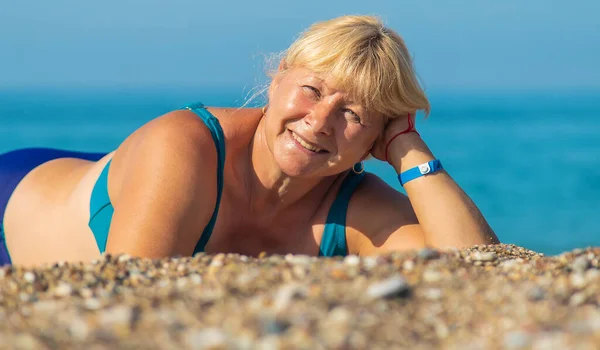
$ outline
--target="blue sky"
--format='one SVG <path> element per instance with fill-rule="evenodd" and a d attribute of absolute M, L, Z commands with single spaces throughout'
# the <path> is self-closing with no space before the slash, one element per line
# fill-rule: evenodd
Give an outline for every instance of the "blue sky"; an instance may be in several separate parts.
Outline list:
<path fill-rule="evenodd" d="M 346 14 L 372 14 L 381 16 L 386 24 L 404 37 L 414 58 L 418 73 L 427 88 L 513 89 L 600 88 L 600 4 L 599 0 L 577 1 L 510 0 L 496 1 L 470 0 L 438 1 L 426 0 L 410 1 L 299 1 L 295 2 L 268 0 L 246 1 L 139 0 L 71 1 L 30 1 L 0 0 L 0 87 L 56 86 L 60 87 L 95 86 L 223 86 L 227 87 L 250 86 L 263 78 L 263 55 L 285 49 L 301 31 L 314 22 Z"/>

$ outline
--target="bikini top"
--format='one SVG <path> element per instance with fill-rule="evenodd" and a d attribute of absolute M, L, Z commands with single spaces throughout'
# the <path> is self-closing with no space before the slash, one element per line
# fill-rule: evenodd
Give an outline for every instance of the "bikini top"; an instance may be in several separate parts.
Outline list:
<path fill-rule="evenodd" d="M 354 191 L 364 177 L 364 172 L 360 174 L 350 173 L 343 182 L 328 214 L 319 250 L 319 256 L 329 257 L 347 255 L 346 230 L 346 215 L 349 201 Z M 194 103 L 183 108 L 193 111 L 198 115 L 210 130 L 218 154 L 217 177 L 217 200 L 212 216 L 195 247 L 194 254 L 203 251 L 211 236 L 218 214 L 223 188 L 223 176 L 225 160 L 225 141 L 223 132 L 218 120 L 200 103 Z M 105 166 L 97 180 L 92 191 L 90 203 L 90 219 L 88 224 L 94 235 L 99 249 L 101 253 L 105 252 L 109 229 L 114 209 L 109 197 L 107 188 L 108 176 L 111 160 Z"/>

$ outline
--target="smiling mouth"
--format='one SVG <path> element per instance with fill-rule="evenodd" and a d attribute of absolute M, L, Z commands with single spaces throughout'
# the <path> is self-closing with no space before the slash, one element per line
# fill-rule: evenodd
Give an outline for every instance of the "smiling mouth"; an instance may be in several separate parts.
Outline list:
<path fill-rule="evenodd" d="M 290 130 L 293 139 L 297 141 L 301 146 L 310 151 L 316 153 L 327 153 L 327 151 L 323 149 L 311 144 L 304 140 L 298 135 L 292 131 Z"/>

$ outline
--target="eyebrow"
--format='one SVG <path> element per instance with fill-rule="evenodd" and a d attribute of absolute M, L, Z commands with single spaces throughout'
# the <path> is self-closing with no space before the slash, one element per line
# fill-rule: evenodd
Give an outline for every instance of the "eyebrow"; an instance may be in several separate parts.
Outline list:
<path fill-rule="evenodd" d="M 313 72 L 311 73 L 307 73 L 301 77 L 304 78 L 309 78 L 317 80 L 324 85 L 327 89 L 327 90 L 331 90 L 328 84 L 326 83 L 325 79 L 320 77 L 317 72 Z M 349 105 L 357 106 L 361 107 L 362 111 L 362 115 L 363 114 L 367 113 L 366 108 L 366 107 L 361 104 L 361 103 L 354 100 L 349 99 L 349 97 L 344 99 L 346 103 L 346 105 L 351 106 Z M 351 93 L 347 92 L 344 93 L 347 95 L 351 95 Z M 361 114 L 361 118 L 365 118 L 362 116 Z"/>
<path fill-rule="evenodd" d="M 307 79 L 312 79 L 317 80 L 322 83 L 326 85 L 325 83 L 325 79 L 321 78 L 322 77 L 317 76 L 313 73 L 309 73 L 307 74 L 302 76 L 302 78 Z"/>

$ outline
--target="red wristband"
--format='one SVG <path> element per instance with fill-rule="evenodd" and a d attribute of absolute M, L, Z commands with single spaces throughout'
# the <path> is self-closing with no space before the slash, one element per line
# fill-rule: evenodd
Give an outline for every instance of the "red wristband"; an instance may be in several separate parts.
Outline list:
<path fill-rule="evenodd" d="M 385 160 L 388 161 L 388 149 L 391 143 L 394 139 L 400 135 L 405 134 L 410 132 L 414 132 L 418 134 L 420 137 L 420 135 L 415 128 L 415 124 L 408 113 L 408 125 L 407 129 L 394 135 L 388 142 L 385 148 Z"/>

